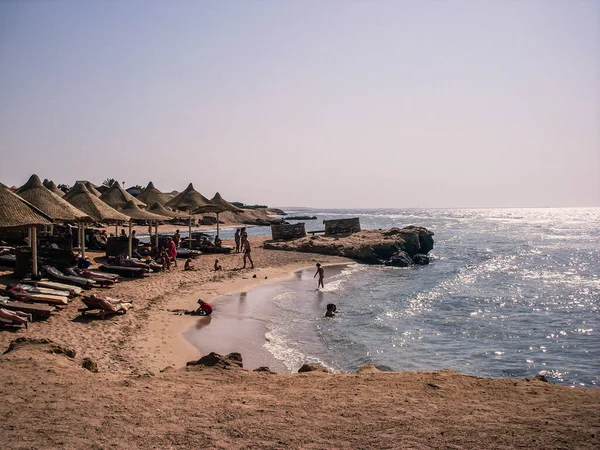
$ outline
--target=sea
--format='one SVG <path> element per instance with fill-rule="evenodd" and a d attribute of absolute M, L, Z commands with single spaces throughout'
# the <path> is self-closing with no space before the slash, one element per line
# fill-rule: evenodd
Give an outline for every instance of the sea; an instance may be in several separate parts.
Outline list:
<path fill-rule="evenodd" d="M 323 229 L 322 220 L 359 217 L 362 229 L 386 229 L 411 225 L 423 226 L 435 232 L 430 265 L 401 268 L 361 264 L 325 267 L 325 287 L 318 290 L 314 267 L 299 271 L 290 279 L 277 284 L 258 288 L 244 295 L 244 302 L 251 302 L 251 296 L 267 298 L 270 307 L 245 310 L 246 318 L 264 323 L 264 340 L 258 343 L 288 371 L 295 371 L 305 362 L 319 362 L 335 372 L 351 372 L 368 363 L 388 371 L 424 371 L 450 369 L 466 374 L 484 377 L 521 378 L 545 375 L 549 381 L 567 386 L 600 387 L 600 208 L 454 209 L 303 209 L 286 209 L 287 214 L 316 216 L 317 220 L 304 220 L 307 230 Z M 338 312 L 334 318 L 324 318 L 327 303 L 336 303 Z M 249 228 L 250 235 L 271 234 L 268 227 Z M 222 236 L 227 238 L 233 231 L 223 229 Z"/>

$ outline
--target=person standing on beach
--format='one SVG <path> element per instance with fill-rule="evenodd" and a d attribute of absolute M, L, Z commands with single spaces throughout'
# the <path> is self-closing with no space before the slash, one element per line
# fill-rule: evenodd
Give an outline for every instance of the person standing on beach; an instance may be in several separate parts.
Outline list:
<path fill-rule="evenodd" d="M 179 248 L 180 244 L 181 235 L 179 230 L 176 230 L 176 232 L 173 237 L 173 241 L 175 242 L 176 248 Z"/>
<path fill-rule="evenodd" d="M 173 260 L 175 268 L 176 266 L 177 268 L 177 248 L 174 241 L 173 242 L 172 238 L 168 238 L 168 258 Z"/>
<path fill-rule="evenodd" d="M 251 268 L 254 269 L 254 266 L 253 261 L 251 257 L 251 247 L 246 233 L 243 233 L 241 237 L 241 246 L 243 254 L 243 261 L 244 263 L 243 268 L 246 268 L 246 264 L 247 260 L 249 260 L 251 264 Z M 244 228 L 241 229 L 244 230 Z"/>
<path fill-rule="evenodd" d="M 324 288 L 324 281 L 323 283 L 324 277 L 324 270 L 319 262 L 316 264 L 317 270 L 313 278 L 315 278 L 319 274 L 318 287 L 322 287 Z"/>
<path fill-rule="evenodd" d="M 239 253 L 240 251 L 240 229 L 238 228 L 235 233 L 234 240 L 235 238 L 235 249 L 236 253 Z"/>

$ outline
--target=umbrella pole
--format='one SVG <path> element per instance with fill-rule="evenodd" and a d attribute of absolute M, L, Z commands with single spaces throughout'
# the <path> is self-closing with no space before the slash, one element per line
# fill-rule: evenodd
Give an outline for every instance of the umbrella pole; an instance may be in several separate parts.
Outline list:
<path fill-rule="evenodd" d="M 118 222 L 115 222 L 115 237 L 118 237 L 119 236 L 118 231 Z"/>
<path fill-rule="evenodd" d="M 158 221 L 156 221 L 155 224 L 155 247 L 157 250 L 158 246 Z"/>
<path fill-rule="evenodd" d="M 129 258 L 132 258 L 132 219 L 130 219 L 129 222 L 129 233 L 128 252 Z"/>
<path fill-rule="evenodd" d="M 217 237 L 219 237 L 219 214 L 217 211 L 216 215 L 217 225 Z"/>
<path fill-rule="evenodd" d="M 81 235 L 81 250 L 82 258 L 86 259 L 85 258 L 85 224 L 82 223 L 81 226 L 82 230 Z"/>
<path fill-rule="evenodd" d="M 37 258 L 37 231 L 36 227 L 31 227 L 30 229 L 32 248 L 32 277 L 36 277 L 38 273 Z"/>
<path fill-rule="evenodd" d="M 192 250 L 192 235 L 191 231 L 192 223 L 192 217 L 191 212 L 190 210 L 189 225 L 189 245 L 188 249 L 191 250 Z"/>
<path fill-rule="evenodd" d="M 32 227 L 28 228 L 28 241 L 29 247 L 32 247 Z"/>

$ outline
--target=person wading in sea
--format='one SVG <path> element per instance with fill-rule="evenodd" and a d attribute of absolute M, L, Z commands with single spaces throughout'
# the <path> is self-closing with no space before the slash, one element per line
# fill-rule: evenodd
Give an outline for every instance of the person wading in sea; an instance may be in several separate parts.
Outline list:
<path fill-rule="evenodd" d="M 313 278 L 314 278 L 318 275 L 319 275 L 318 284 L 318 288 L 321 287 L 325 288 L 324 287 L 324 281 L 323 283 L 324 277 L 324 270 L 319 262 L 316 264 L 317 270 Z"/>

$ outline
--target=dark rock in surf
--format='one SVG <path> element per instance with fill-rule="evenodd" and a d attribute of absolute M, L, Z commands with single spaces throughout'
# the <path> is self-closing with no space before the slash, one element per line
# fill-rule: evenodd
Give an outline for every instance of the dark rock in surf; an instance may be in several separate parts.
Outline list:
<path fill-rule="evenodd" d="M 426 255 L 421 254 L 417 254 L 412 257 L 414 264 L 421 265 L 428 265 L 430 261 L 429 257 Z"/>
<path fill-rule="evenodd" d="M 407 252 L 403 251 L 399 251 L 393 255 L 385 263 L 386 266 L 403 267 L 407 267 L 413 264 L 413 260 L 412 259 Z"/>

